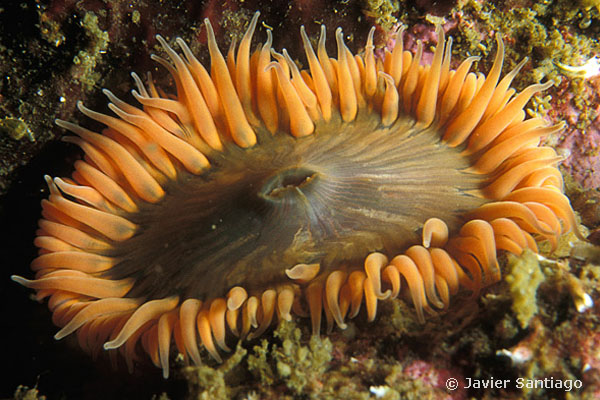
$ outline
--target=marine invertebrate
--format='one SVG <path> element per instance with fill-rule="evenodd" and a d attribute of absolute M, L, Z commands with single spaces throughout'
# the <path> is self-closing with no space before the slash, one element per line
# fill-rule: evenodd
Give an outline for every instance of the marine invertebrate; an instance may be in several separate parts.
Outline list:
<path fill-rule="evenodd" d="M 393 50 L 376 60 L 371 30 L 363 55 L 353 55 L 344 43 L 341 29 L 336 30 L 337 60 L 327 55 L 323 28 L 316 53 L 303 29 L 301 33 L 309 68 L 301 72 L 284 49 L 281 55 L 271 49 L 271 32 L 267 31 L 267 42 L 251 54 L 251 41 L 259 15 L 255 15 L 239 46 L 223 57 L 217 46 L 212 27 L 206 19 L 211 64 L 209 73 L 180 38 L 176 40 L 184 55 L 177 53 L 160 35 L 158 39 L 171 61 L 154 56 L 175 78 L 177 97 L 161 97 L 149 77 L 146 87 L 136 74 L 134 95 L 144 108 L 130 106 L 105 89 L 114 118 L 77 104 L 83 114 L 108 126 L 101 135 L 63 120 L 56 123 L 78 135 L 64 139 L 81 146 L 86 156 L 76 163 L 72 179 L 47 178 L 51 196 L 45 200 L 36 243 L 41 253 L 31 264 L 36 279 L 12 278 L 48 299 L 55 323 L 61 327 L 57 340 L 76 331 L 82 347 L 91 351 L 120 349 L 130 366 L 139 352 L 146 352 L 168 377 L 171 341 L 188 360 L 200 365 L 200 344 L 217 360 L 222 360 L 218 349 L 228 351 L 227 334 L 256 337 L 266 330 L 275 318 L 290 320 L 292 313 L 310 316 L 315 335 L 319 332 L 323 314 L 329 329 L 357 315 L 364 301 L 369 320 L 375 319 L 378 301 L 406 293 L 420 318 L 448 306 L 450 297 L 462 287 L 475 293 L 501 277 L 496 255 L 498 248 L 519 254 L 526 248 L 537 250 L 536 240 L 549 240 L 554 246 L 560 233 L 576 228 L 575 218 L 565 195 L 554 149 L 539 146 L 540 138 L 562 129 L 535 118 L 526 120 L 523 108 L 531 96 L 551 84 L 534 84 L 517 95 L 509 85 L 522 64 L 500 80 L 504 51 L 501 39 L 489 76 L 468 72 L 476 57 L 467 58 L 456 70 L 450 70 L 451 44 L 437 28 L 439 41 L 430 65 L 421 66 L 422 46 L 413 54 L 403 50 L 402 31 L 398 32 Z"/>

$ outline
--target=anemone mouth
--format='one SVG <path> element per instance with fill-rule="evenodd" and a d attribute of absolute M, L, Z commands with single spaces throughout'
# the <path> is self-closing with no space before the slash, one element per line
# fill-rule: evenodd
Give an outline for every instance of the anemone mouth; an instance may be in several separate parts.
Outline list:
<path fill-rule="evenodd" d="M 291 197 L 300 196 L 310 190 L 310 184 L 314 185 L 319 178 L 319 173 L 315 170 L 309 167 L 301 166 L 297 166 L 277 171 L 264 183 L 258 193 L 259 197 L 272 202 L 284 202 Z"/>
<path fill-rule="evenodd" d="M 137 89 L 132 92 L 143 108 L 132 107 L 105 89 L 114 117 L 93 111 L 78 103 L 81 113 L 107 126 L 102 135 L 62 120 L 56 123 L 78 135 L 64 139 L 80 146 L 85 154 L 70 179 L 46 177 L 51 196 L 42 202 L 42 217 L 35 242 L 40 254 L 31 264 L 36 279 L 13 276 L 16 282 L 36 290 L 38 299 L 48 298 L 59 339 L 76 332 L 83 347 L 95 354 L 100 349 L 123 352 L 130 368 L 141 351 L 168 376 L 172 343 L 186 360 L 201 365 L 200 346 L 220 362 L 219 350 L 228 351 L 227 336 L 257 337 L 276 319 L 291 319 L 292 314 L 310 317 L 314 335 L 319 333 L 323 316 L 328 330 L 346 327 L 345 320 L 357 316 L 363 304 L 370 322 L 376 317 L 378 301 L 407 294 L 420 320 L 448 307 L 451 296 L 463 288 L 474 293 L 500 279 L 497 250 L 519 254 L 525 249 L 537 250 L 537 241 L 547 240 L 554 248 L 561 233 L 578 229 L 556 163 L 560 161 L 553 149 L 539 145 L 541 138 L 562 130 L 562 125 L 546 126 L 540 118 L 526 119 L 523 108 L 533 94 L 549 87 L 549 83 L 532 85 L 518 94 L 509 86 L 523 63 L 500 79 L 504 51 L 501 39 L 488 76 L 468 72 L 476 57 L 467 58 L 456 70 L 450 70 L 451 42 L 437 26 L 438 42 L 430 65 L 421 65 L 422 46 L 413 54 L 403 50 L 401 29 L 392 50 L 376 60 L 371 29 L 364 52 L 356 56 L 345 46 L 341 29 L 336 30 L 337 60 L 327 55 L 323 28 L 316 53 L 302 28 L 301 32 L 309 67 L 301 72 L 288 54 L 272 51 L 270 30 L 265 44 L 251 54 L 250 43 L 259 17 L 256 13 L 237 50 L 233 47 L 226 61 L 219 50 L 210 23 L 206 20 L 211 66 L 209 73 L 180 38 L 176 40 L 184 55 L 177 54 L 161 36 L 157 37 L 171 61 L 152 56 L 172 73 L 178 90 L 175 98 L 161 97 L 150 76 L 146 87 L 134 73 Z"/>
<path fill-rule="evenodd" d="M 284 134 L 275 135 L 259 130 L 257 146 L 243 150 L 233 147 L 215 155 L 212 168 L 202 175 L 185 174 L 165 187 L 166 196 L 158 203 L 149 205 L 141 212 L 125 216 L 139 227 L 135 235 L 127 241 L 116 244 L 108 255 L 123 260 L 105 273 L 112 279 L 134 278 L 135 283 L 128 296 L 155 299 L 175 294 L 185 298 L 209 299 L 219 297 L 233 286 L 242 286 L 252 293 L 258 293 L 266 287 L 284 284 L 288 279 L 284 271 L 298 264 L 320 264 L 322 273 L 328 273 L 342 266 L 349 270 L 360 269 L 366 256 L 375 251 L 391 256 L 419 243 L 424 222 L 434 217 L 444 220 L 453 235 L 465 223 L 464 213 L 487 202 L 480 191 L 487 177 L 466 172 L 471 163 L 459 151 L 440 142 L 440 133 L 434 128 L 418 127 L 411 118 L 400 119 L 389 127 L 382 126 L 378 115 L 364 114 L 350 124 L 338 118 L 317 127 L 314 134 L 298 140 Z M 159 282 L 169 282 L 168 288 Z"/>

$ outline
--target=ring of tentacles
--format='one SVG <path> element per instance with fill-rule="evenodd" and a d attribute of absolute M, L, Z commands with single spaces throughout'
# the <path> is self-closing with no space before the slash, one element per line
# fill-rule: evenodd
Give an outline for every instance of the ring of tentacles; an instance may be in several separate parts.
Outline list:
<path fill-rule="evenodd" d="M 418 319 L 449 306 L 450 297 L 462 288 L 474 293 L 500 279 L 497 250 L 519 254 L 526 248 L 537 251 L 537 241 L 548 240 L 555 247 L 560 234 L 576 228 L 575 216 L 565 195 L 556 152 L 539 144 L 541 139 L 560 130 L 562 125 L 549 126 L 539 118 L 527 118 L 523 109 L 531 96 L 552 84 L 535 84 L 518 93 L 509 86 L 525 60 L 500 80 L 504 51 L 501 39 L 489 75 L 468 71 L 478 57 L 470 57 L 451 70 L 451 43 L 437 27 L 438 42 L 430 65 L 421 65 L 423 46 L 419 43 L 416 54 L 403 50 L 402 29 L 396 34 L 394 49 L 376 58 L 371 30 L 362 54 L 354 55 L 345 45 L 340 27 L 335 33 L 337 59 L 326 54 L 324 27 L 315 52 L 304 30 L 300 30 L 308 63 L 302 71 L 286 52 L 274 52 L 270 30 L 265 43 L 250 51 L 258 16 L 257 12 L 238 46 L 233 44 L 225 58 L 219 51 L 210 22 L 206 21 L 211 70 L 200 63 L 183 40 L 175 40 L 182 53 L 176 52 L 161 36 L 157 37 L 169 59 L 152 56 L 172 74 L 178 95 L 164 96 L 149 78 L 146 85 L 133 73 L 137 89 L 132 92 L 142 108 L 130 106 L 105 89 L 114 117 L 77 105 L 82 114 L 107 126 L 102 135 L 65 121 L 56 122 L 76 135 L 63 138 L 80 146 L 84 153 L 70 179 L 46 177 L 51 196 L 42 202 L 43 210 L 35 242 L 40 254 L 32 263 L 35 280 L 14 276 L 15 281 L 36 290 L 38 299 L 48 298 L 59 339 L 76 332 L 82 348 L 91 351 L 118 349 L 130 365 L 145 352 L 167 377 L 172 344 L 190 363 L 201 364 L 200 345 L 218 361 L 230 335 L 254 339 L 276 320 L 289 320 L 293 314 L 310 317 L 314 334 L 318 334 L 323 316 L 329 329 L 357 315 L 363 304 L 369 321 L 375 318 L 378 301 L 403 295 L 414 305 Z"/>

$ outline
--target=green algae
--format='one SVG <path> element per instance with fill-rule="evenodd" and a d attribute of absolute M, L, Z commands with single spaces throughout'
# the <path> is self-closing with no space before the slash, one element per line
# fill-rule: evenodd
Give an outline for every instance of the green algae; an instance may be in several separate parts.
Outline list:
<path fill-rule="evenodd" d="M 0 119 L 0 133 L 5 134 L 9 136 L 15 140 L 20 140 L 26 136 L 31 142 L 35 141 L 33 133 L 26 122 L 19 118 L 14 118 L 6 117 Z"/>
<path fill-rule="evenodd" d="M 381 336 L 399 338 L 405 335 L 419 332 L 423 329 L 423 325 L 418 322 L 414 308 L 410 305 L 403 301 L 391 301 L 382 303 L 379 305 L 382 309 L 379 318 L 381 327 L 380 332 Z"/>
<path fill-rule="evenodd" d="M 569 65 L 576 65 L 581 62 L 581 58 L 588 59 L 599 50 L 599 43 L 591 37 L 575 32 L 563 34 L 566 25 L 576 19 L 581 10 L 576 6 L 577 2 L 567 1 L 543 1 L 534 3 L 531 7 L 513 7 L 501 10 L 494 2 L 481 2 L 474 0 L 461 0 L 456 9 L 462 13 L 472 15 L 475 23 L 458 24 L 459 34 L 456 39 L 457 45 L 455 51 L 463 57 L 479 53 L 484 48 L 484 59 L 495 46 L 488 32 L 499 32 L 505 40 L 506 63 L 509 68 L 513 68 L 525 55 L 530 56 L 532 68 L 525 68 L 515 82 L 518 90 L 530 83 L 545 80 L 560 81 L 561 71 L 554 61 Z M 596 13 L 593 18 L 600 18 Z"/>
<path fill-rule="evenodd" d="M 301 330 L 292 322 L 282 321 L 274 333 L 275 338 L 281 339 L 281 345 L 271 344 L 266 340 L 262 340 L 260 345 L 254 347 L 254 354 L 248 355 L 248 369 L 265 385 L 272 385 L 277 382 L 282 382 L 292 392 L 296 394 L 305 393 L 309 395 L 319 392 L 322 385 L 320 377 L 327 369 L 332 357 L 332 345 L 330 339 L 312 336 L 307 344 L 303 343 Z"/>
<path fill-rule="evenodd" d="M 212 400 L 226 400 L 231 398 L 236 393 L 238 389 L 235 384 L 235 379 L 230 379 L 232 382 L 228 382 L 229 374 L 233 375 L 236 368 L 239 367 L 248 351 L 238 342 L 235 352 L 222 364 L 214 368 L 208 365 L 203 365 L 183 368 L 182 372 L 188 384 L 189 398 Z"/>
<path fill-rule="evenodd" d="M 407 378 L 404 373 L 404 366 L 399 364 L 397 365 L 390 365 L 386 366 L 387 371 L 387 375 L 385 378 L 386 387 L 385 388 L 384 394 L 381 398 L 387 400 L 408 400 L 431 399 L 439 398 L 443 394 L 441 390 L 434 388 L 429 384 L 425 383 L 425 379 L 417 379 Z"/>
<path fill-rule="evenodd" d="M 137 10 L 133 10 L 131 14 L 131 19 L 134 24 L 138 25 L 140 24 L 140 20 L 141 16 L 139 11 Z"/>
<path fill-rule="evenodd" d="M 263 385 L 273 385 L 277 378 L 273 368 L 270 362 L 270 348 L 269 350 L 270 342 L 266 339 L 262 339 L 260 345 L 254 346 L 253 351 L 254 353 L 249 356 L 247 362 L 249 371 L 251 371 L 255 377 L 258 377 Z"/>
<path fill-rule="evenodd" d="M 508 255 L 508 273 L 504 279 L 508 284 L 510 293 L 513 300 L 512 309 L 520 323 L 522 328 L 526 328 L 533 316 L 537 314 L 538 310 L 536 299 L 536 291 L 545 278 L 540 267 L 536 254 L 526 249 L 521 256 Z"/>
<path fill-rule="evenodd" d="M 505 7 L 502 3 L 482 2 L 475 0 L 460 0 L 455 11 L 461 15 L 469 15 L 469 23 L 458 24 L 458 34 L 453 33 L 456 39 L 453 54 L 458 55 L 460 59 L 472 55 L 482 55 L 482 63 L 489 69 L 492 61 L 490 54 L 496 47 L 489 32 L 498 32 L 505 41 L 505 72 L 512 69 L 527 55 L 530 60 L 512 83 L 519 92 L 532 83 L 544 81 L 553 81 L 556 85 L 563 83 L 562 89 L 573 94 L 572 104 L 578 111 L 577 129 L 585 131 L 596 117 L 594 104 L 589 101 L 584 77 L 571 77 L 562 66 L 579 66 L 600 52 L 600 43 L 597 39 L 597 26 L 600 26 L 600 10 L 576 1 L 560 0 L 554 1 L 546 0 L 530 4 L 524 0 L 519 2 L 524 6 Z M 530 116 L 545 116 L 552 108 L 549 103 L 553 98 L 546 94 L 538 94 L 532 98 L 531 106 L 527 111 Z M 554 102 L 559 106 L 565 105 L 570 98 L 563 96 Z"/>
<path fill-rule="evenodd" d="M 230 40 L 235 40 L 238 44 L 243 36 L 254 14 L 253 10 L 241 9 L 236 11 L 228 10 L 224 10 L 220 23 L 223 30 L 229 36 Z"/>
<path fill-rule="evenodd" d="M 398 20 L 394 15 L 399 11 L 400 5 L 398 0 L 367 0 L 365 3 L 365 7 L 363 11 L 366 16 L 373 18 L 376 24 L 380 26 L 386 31 L 391 31 Z"/>
<path fill-rule="evenodd" d="M 83 17 L 82 25 L 85 29 L 86 34 L 90 40 L 90 45 L 85 49 L 80 51 L 73 59 L 73 63 L 80 71 L 78 78 L 87 90 L 92 90 L 95 86 L 96 82 L 102 77 L 101 73 L 95 68 L 99 62 L 98 58 L 102 57 L 106 52 L 109 42 L 109 37 L 108 32 L 101 30 L 98 24 L 98 17 L 92 12 L 87 12 Z"/>
<path fill-rule="evenodd" d="M 40 11 L 39 16 L 39 24 L 41 37 L 49 43 L 55 47 L 58 47 L 65 42 L 65 36 L 61 29 L 61 25 L 56 21 L 50 19 L 46 13 Z"/>

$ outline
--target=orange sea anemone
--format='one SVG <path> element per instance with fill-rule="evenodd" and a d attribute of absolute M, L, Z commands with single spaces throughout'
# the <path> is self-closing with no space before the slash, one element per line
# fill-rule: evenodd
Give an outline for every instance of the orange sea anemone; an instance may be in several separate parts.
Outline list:
<path fill-rule="evenodd" d="M 537 241 L 548 240 L 554 247 L 560 234 L 576 228 L 575 216 L 565 195 L 555 150 L 540 145 L 540 139 L 562 129 L 561 125 L 548 126 L 539 118 L 527 119 L 523 108 L 531 96 L 552 84 L 534 84 L 518 94 L 509 86 L 523 63 L 500 80 L 504 51 L 501 39 L 488 77 L 468 71 L 477 57 L 468 58 L 455 70 L 450 69 L 451 43 L 437 27 L 438 42 L 430 65 L 421 65 L 422 46 L 413 54 L 403 50 L 402 30 L 396 36 L 395 47 L 382 58 L 375 58 L 372 29 L 362 55 L 353 55 L 344 43 L 341 29 L 336 30 L 337 59 L 326 54 L 324 27 L 315 53 L 303 28 L 301 32 L 308 67 L 301 71 L 284 49 L 281 55 L 273 50 L 270 30 L 265 44 L 251 52 L 251 41 L 258 19 L 257 12 L 238 47 L 232 46 L 225 59 L 219 51 L 210 22 L 206 21 L 211 65 L 208 72 L 181 39 L 175 40 L 183 54 L 174 51 L 163 37 L 156 37 L 171 61 L 152 56 L 174 76 L 178 96 L 162 96 L 148 77 L 147 88 L 136 74 L 134 95 L 143 109 L 130 106 L 105 89 L 114 118 L 77 105 L 83 114 L 108 126 L 101 135 L 63 120 L 56 123 L 76 134 L 64 139 L 81 147 L 86 155 L 76 163 L 72 179 L 46 177 L 51 195 L 41 203 L 43 210 L 35 243 L 41 254 L 30 264 L 36 275 L 33 281 L 14 275 L 13 280 L 37 291 L 38 299 L 48 298 L 59 340 L 76 331 L 81 347 L 94 353 L 102 349 L 122 351 L 129 365 L 143 351 L 168 375 L 171 343 L 187 360 L 200 365 L 200 344 L 218 361 L 221 350 L 228 351 L 228 335 L 256 338 L 277 319 L 290 319 L 292 314 L 310 316 L 314 334 L 319 332 L 323 314 L 329 329 L 356 316 L 364 302 L 368 319 L 374 320 L 378 301 L 405 294 L 414 305 L 418 318 L 449 306 L 449 297 L 463 288 L 474 293 L 500 279 L 497 250 L 518 254 L 527 248 L 537 252 Z"/>

